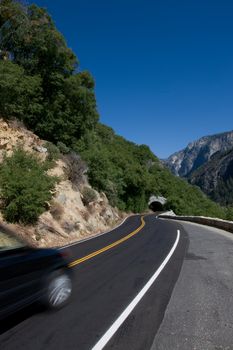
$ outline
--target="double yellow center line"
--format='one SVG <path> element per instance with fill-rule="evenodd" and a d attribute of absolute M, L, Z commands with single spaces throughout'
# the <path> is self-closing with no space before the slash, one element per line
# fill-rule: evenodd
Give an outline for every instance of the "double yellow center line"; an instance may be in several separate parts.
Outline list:
<path fill-rule="evenodd" d="M 83 257 L 79 259 L 75 260 L 69 264 L 69 267 L 73 267 L 84 262 L 85 261 L 90 259 L 104 252 L 113 248 L 129 239 L 138 233 L 145 225 L 144 217 L 142 215 L 141 220 L 141 225 L 136 229 L 126 236 L 106 246 Z"/>

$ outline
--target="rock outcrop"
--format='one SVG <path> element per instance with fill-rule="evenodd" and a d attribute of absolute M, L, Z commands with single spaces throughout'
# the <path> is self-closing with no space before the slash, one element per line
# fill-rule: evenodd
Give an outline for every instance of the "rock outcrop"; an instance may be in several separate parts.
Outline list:
<path fill-rule="evenodd" d="M 57 160 L 54 168 L 49 170 L 50 175 L 58 175 L 61 181 L 57 184 L 53 196 L 53 200 L 48 205 L 48 210 L 40 216 L 38 222 L 35 226 L 11 225 L 20 235 L 32 245 L 42 247 L 55 246 L 59 246 L 108 230 L 118 223 L 124 215 L 115 208 L 111 207 L 104 193 L 99 193 L 95 191 L 95 201 L 84 204 L 82 190 L 85 187 L 90 187 L 85 176 L 81 177 L 85 179 L 79 186 L 75 185 L 68 179 L 67 162 L 62 158 Z M 0 119 L 0 163 L 2 162 L 4 154 L 11 155 L 15 146 L 20 145 L 27 151 L 36 153 L 41 159 L 45 159 L 47 155 L 47 150 L 45 146 L 45 141 L 41 140 L 34 134 L 18 122 L 14 122 L 8 123 Z M 0 220 L 4 220 L 0 213 Z"/>
<path fill-rule="evenodd" d="M 186 177 L 189 175 L 199 167 L 209 161 L 212 155 L 219 151 L 223 152 L 233 148 L 233 131 L 222 133 L 216 135 L 208 136 L 203 137 L 198 140 L 191 143 L 184 149 L 171 155 L 169 158 L 164 161 L 165 165 L 177 176 Z"/>
<path fill-rule="evenodd" d="M 218 202 L 223 205 L 233 205 L 233 147 L 231 150 L 223 152 L 218 152 L 213 155 L 209 161 L 195 171 L 191 173 L 188 179 L 191 184 L 199 186 L 202 190 L 214 200 Z"/>

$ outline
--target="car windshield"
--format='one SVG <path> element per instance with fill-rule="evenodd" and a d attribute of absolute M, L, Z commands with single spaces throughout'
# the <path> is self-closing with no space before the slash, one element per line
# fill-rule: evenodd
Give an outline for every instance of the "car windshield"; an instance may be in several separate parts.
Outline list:
<path fill-rule="evenodd" d="M 14 234 L 5 230 L 0 225 L 0 251 L 10 250 L 20 248 L 25 246 L 25 243 L 24 243 L 17 238 L 16 237 Z"/>

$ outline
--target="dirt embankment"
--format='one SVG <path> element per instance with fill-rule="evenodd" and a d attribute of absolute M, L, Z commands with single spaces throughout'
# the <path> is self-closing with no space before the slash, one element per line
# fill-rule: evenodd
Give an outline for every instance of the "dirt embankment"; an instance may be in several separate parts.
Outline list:
<path fill-rule="evenodd" d="M 18 224 L 10 224 L 9 226 L 18 232 L 18 234 L 32 245 L 42 247 L 61 246 L 110 229 L 123 219 L 124 214 L 109 205 L 108 200 L 104 193 L 100 193 L 96 192 L 96 199 L 92 202 L 86 204 L 83 199 L 82 190 L 85 186 L 91 188 L 85 176 L 82 177 L 82 183 L 76 187 L 68 178 L 69 166 L 63 157 L 56 161 L 54 168 L 49 171 L 50 175 L 54 175 L 59 176 L 60 180 L 56 186 L 53 194 L 53 198 L 48 205 L 48 210 L 43 213 L 35 226 L 25 226 Z M 17 122 L 7 123 L 0 118 L 0 163 L 2 162 L 4 153 L 11 155 L 15 146 L 21 145 L 26 151 L 36 153 L 43 161 L 47 156 L 47 152 L 45 141 L 41 140 L 33 133 Z M 4 222 L 2 215 L 0 214 L 0 221 Z"/>

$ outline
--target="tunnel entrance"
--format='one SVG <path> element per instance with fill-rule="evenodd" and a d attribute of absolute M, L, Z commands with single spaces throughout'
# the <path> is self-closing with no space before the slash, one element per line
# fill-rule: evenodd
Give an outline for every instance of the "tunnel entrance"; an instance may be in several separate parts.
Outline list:
<path fill-rule="evenodd" d="M 165 210 L 165 208 L 164 207 L 167 201 L 167 199 L 165 197 L 152 195 L 151 196 L 148 203 L 149 209 L 153 211 L 154 212 L 161 212 Z"/>
<path fill-rule="evenodd" d="M 159 211 L 163 211 L 164 210 L 164 206 L 159 202 L 153 202 L 149 205 L 149 209 L 150 209 L 155 212 Z"/>

